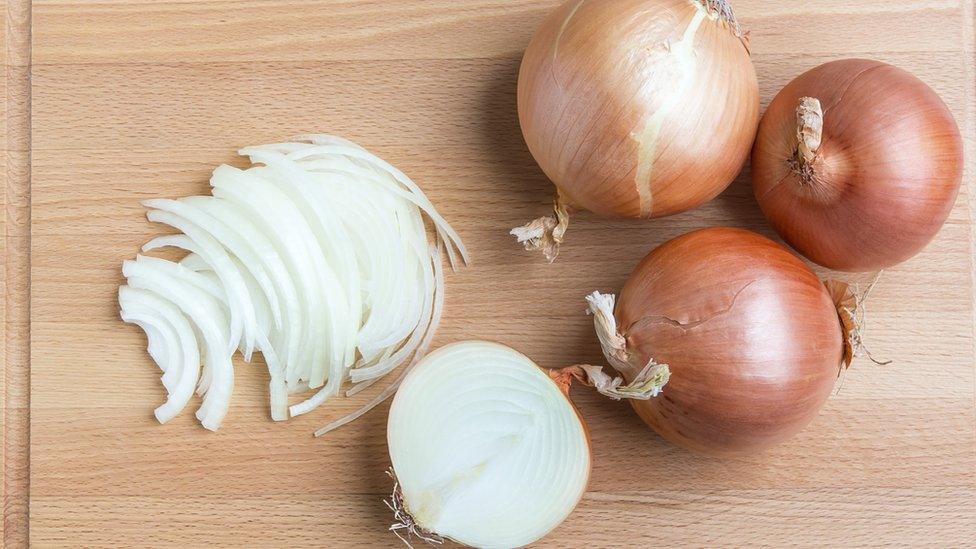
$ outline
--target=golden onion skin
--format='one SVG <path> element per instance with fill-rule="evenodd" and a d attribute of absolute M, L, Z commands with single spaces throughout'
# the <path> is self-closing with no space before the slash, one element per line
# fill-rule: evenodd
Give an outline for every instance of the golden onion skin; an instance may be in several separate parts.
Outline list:
<path fill-rule="evenodd" d="M 752 156 L 753 190 L 766 217 L 785 241 L 814 262 L 836 270 L 864 272 L 886 268 L 913 257 L 933 239 L 949 215 L 960 186 L 963 167 L 962 140 L 951 112 L 933 90 L 909 72 L 881 62 L 861 59 L 846 59 L 823 64 L 797 77 L 778 93 L 763 116 Z M 797 104 L 803 96 L 818 99 L 823 108 L 821 144 L 806 175 L 797 170 Z"/>
<path fill-rule="evenodd" d="M 665 216 L 694 208 L 715 197 L 735 178 L 749 154 L 759 118 L 758 84 L 747 46 L 725 0 L 702 3 L 694 0 L 569 0 L 548 17 L 534 35 L 523 57 L 518 83 L 518 113 L 524 137 L 533 156 L 570 205 L 606 216 L 645 218 Z"/>
<path fill-rule="evenodd" d="M 716 455 L 748 453 L 782 442 L 803 429 L 816 415 L 828 397 L 839 374 L 843 355 L 844 336 L 836 308 L 825 286 L 803 262 L 779 244 L 750 231 L 728 228 L 710 228 L 687 233 L 656 248 L 637 266 L 620 293 L 615 316 L 634 364 L 644 364 L 652 358 L 671 367 L 671 378 L 660 396 L 644 401 L 630 401 L 641 418 L 667 440 L 697 452 Z M 638 368 L 631 372 L 621 372 L 629 382 Z"/>

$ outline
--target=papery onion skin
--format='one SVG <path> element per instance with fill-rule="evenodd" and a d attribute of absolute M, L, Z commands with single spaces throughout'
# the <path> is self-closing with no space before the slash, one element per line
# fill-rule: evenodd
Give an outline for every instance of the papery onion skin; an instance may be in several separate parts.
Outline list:
<path fill-rule="evenodd" d="M 952 114 L 935 92 L 919 79 L 902 69 L 874 60 L 847 59 L 823 64 L 797 77 L 778 93 L 763 116 L 752 156 L 753 190 L 766 217 L 784 240 L 814 262 L 836 270 L 863 272 L 882 269 L 911 258 L 933 239 L 949 215 L 960 186 L 963 164 L 962 140 Z M 805 176 L 797 170 L 797 104 L 803 96 L 818 99 L 823 108 L 821 144 Z"/>
<path fill-rule="evenodd" d="M 607 216 L 637 218 L 661 217 L 694 208 L 716 196 L 733 180 L 749 154 L 759 117 L 758 80 L 745 42 L 726 2 L 689 0 L 569 0 L 548 17 L 534 35 L 522 60 L 518 83 L 518 116 L 528 148 L 568 205 Z M 731 22 L 719 15 L 717 10 L 726 10 Z"/>
<path fill-rule="evenodd" d="M 687 233 L 656 248 L 637 266 L 620 293 L 615 316 L 634 364 L 644 364 L 651 358 L 671 366 L 671 378 L 659 398 L 630 402 L 641 418 L 667 440 L 697 452 L 716 455 L 747 453 L 781 442 L 799 431 L 814 418 L 828 397 L 839 374 L 843 353 L 844 337 L 836 309 L 823 283 L 802 261 L 777 243 L 750 231 L 728 228 L 710 228 Z M 621 371 L 628 381 L 635 372 Z"/>

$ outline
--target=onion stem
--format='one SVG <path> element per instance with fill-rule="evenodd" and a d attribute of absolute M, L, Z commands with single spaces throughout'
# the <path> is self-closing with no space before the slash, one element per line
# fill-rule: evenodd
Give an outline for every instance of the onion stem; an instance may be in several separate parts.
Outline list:
<path fill-rule="evenodd" d="M 612 294 L 602 294 L 596 291 L 585 297 L 588 304 L 587 314 L 594 315 L 594 326 L 605 357 L 612 367 L 622 373 L 631 373 L 635 367 L 631 364 L 629 353 L 626 348 L 626 339 L 617 330 L 616 322 L 613 312 L 616 297 Z"/>
<path fill-rule="evenodd" d="M 514 228 L 509 232 L 529 251 L 542 250 L 548 262 L 552 263 L 557 257 L 567 229 L 570 217 L 567 202 L 557 190 L 553 205 L 553 215 L 540 217 L 522 226 Z"/>
<path fill-rule="evenodd" d="M 828 280 L 824 283 L 834 302 L 844 334 L 844 354 L 841 371 L 848 369 L 854 358 L 864 355 L 877 365 L 888 365 L 893 361 L 875 359 L 865 345 L 863 335 L 866 323 L 866 311 L 865 302 L 873 289 L 879 281 L 884 270 L 877 272 L 865 290 L 861 293 L 857 285 L 852 286 L 848 283 L 836 280 Z"/>
<path fill-rule="evenodd" d="M 797 126 L 796 133 L 797 143 L 796 159 L 798 163 L 800 174 L 812 176 L 812 168 L 822 141 L 823 115 L 821 104 L 818 99 L 809 97 L 801 97 L 796 110 Z"/>
<path fill-rule="evenodd" d="M 549 373 L 567 396 L 571 380 L 575 379 L 587 386 L 593 387 L 599 393 L 614 400 L 630 399 L 635 400 L 648 400 L 659 395 L 670 378 L 670 367 L 666 364 L 660 364 L 651 359 L 629 384 L 625 384 L 622 377 L 612 377 L 605 373 L 600 366 L 582 364 L 556 370 Z"/>

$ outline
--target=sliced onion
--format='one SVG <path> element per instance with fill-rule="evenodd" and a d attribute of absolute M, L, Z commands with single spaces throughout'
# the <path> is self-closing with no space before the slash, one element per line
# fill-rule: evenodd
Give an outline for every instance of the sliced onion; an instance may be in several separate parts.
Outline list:
<path fill-rule="evenodd" d="M 387 358 L 374 365 L 353 369 L 350 373 L 350 378 L 353 383 L 357 383 L 381 377 L 398 366 L 417 349 L 426 333 L 432 316 L 436 289 L 432 264 L 430 257 L 435 258 L 434 264 L 440 259 L 436 247 L 420 262 L 423 270 L 423 285 L 425 292 L 419 323 L 412 332 L 410 339 L 405 342 L 403 346 Z"/>
<path fill-rule="evenodd" d="M 310 380 L 317 370 L 325 367 L 327 361 L 341 361 L 346 354 L 340 342 L 340 331 L 336 327 L 342 325 L 347 315 L 345 301 L 334 297 L 342 291 L 332 272 L 327 267 L 306 220 L 286 195 L 253 174 L 227 166 L 221 166 L 216 169 L 211 180 L 215 195 L 233 202 L 260 225 L 264 225 L 264 233 L 275 237 L 277 248 L 289 261 L 302 290 L 309 327 L 304 336 L 304 350 L 301 363 L 289 363 L 287 381 Z"/>
<path fill-rule="evenodd" d="M 434 294 L 434 302 L 432 316 L 423 339 L 417 349 L 409 365 L 405 368 L 394 382 L 390 384 L 378 395 L 357 410 L 338 419 L 315 431 L 314 435 L 318 437 L 323 436 L 329 432 L 353 421 L 364 415 L 393 395 L 407 375 L 426 354 L 439 325 L 443 309 L 445 283 L 444 285 L 441 251 L 444 246 L 443 241 L 438 240 L 438 246 L 433 252 L 435 261 L 433 262 L 435 279 Z M 375 377 L 356 385 L 347 392 L 347 396 L 352 396 L 374 384 L 381 377 Z"/>
<path fill-rule="evenodd" d="M 180 265 L 186 268 L 194 271 L 203 273 L 204 272 L 211 271 L 211 266 L 198 255 L 194 253 L 189 253 L 179 261 Z M 143 246 L 143 250 L 145 251 L 146 246 Z"/>
<path fill-rule="evenodd" d="M 166 386 L 168 397 L 166 402 L 155 410 L 155 416 L 160 423 L 165 423 L 177 415 L 188 403 L 199 378 L 200 368 L 200 355 L 196 337 L 189 322 L 180 310 L 171 302 L 152 292 L 122 285 L 119 290 L 119 298 L 123 319 L 131 315 L 143 315 L 147 318 L 154 318 L 169 326 L 174 337 L 174 343 L 178 345 L 181 353 L 175 353 L 170 356 L 173 362 L 166 372 L 178 372 L 177 381 L 171 386 Z"/>
<path fill-rule="evenodd" d="M 415 208 L 411 207 L 396 182 L 388 177 L 384 180 L 375 172 L 353 166 L 348 159 L 337 157 L 310 161 L 306 167 L 318 176 L 316 190 L 320 193 L 330 187 L 338 187 L 337 192 L 332 192 L 327 196 L 337 201 L 336 212 L 347 213 L 343 220 L 352 234 L 361 233 L 366 237 L 363 249 L 379 251 L 378 257 L 369 257 L 366 265 L 360 259 L 360 267 L 371 284 L 367 289 L 367 308 L 370 312 L 358 338 L 358 347 L 364 363 L 374 362 L 382 349 L 405 337 L 415 325 L 405 324 L 404 318 L 416 318 L 420 303 L 415 296 L 416 279 L 410 276 L 415 271 L 408 265 L 409 257 L 405 255 L 404 236 L 413 235 L 413 245 L 423 249 L 427 243 L 426 231 Z M 404 227 L 402 219 L 413 218 L 410 232 L 401 234 Z M 350 170 L 342 170 L 340 166 L 350 166 Z"/>
<path fill-rule="evenodd" d="M 258 157 L 252 154 L 252 159 L 259 159 L 274 170 L 256 168 L 251 171 L 272 181 L 296 206 L 303 213 L 324 256 L 320 268 L 334 274 L 335 284 L 344 289 L 344 297 L 349 317 L 345 321 L 346 331 L 340 338 L 346 342 L 341 362 L 332 357 L 329 379 L 335 381 L 327 387 L 331 395 L 337 393 L 342 380 L 342 370 L 355 361 L 355 339 L 363 313 L 360 275 L 354 252 L 349 242 L 347 231 L 337 219 L 327 199 L 321 200 L 313 194 L 307 172 L 283 155 L 265 152 Z M 311 387 L 321 386 L 327 373 L 323 367 L 308 381 Z"/>
<path fill-rule="evenodd" d="M 194 309 L 186 296 L 174 300 L 200 333 L 207 355 L 198 383 L 198 392 L 206 396 L 201 418 L 214 412 L 212 391 L 226 389 L 228 357 L 214 357 L 215 325 L 221 325 L 226 335 L 224 353 L 240 348 L 247 360 L 258 349 L 268 363 L 273 419 L 306 413 L 340 393 L 347 379 L 355 384 L 348 394 L 360 391 L 404 364 L 415 364 L 428 348 L 443 308 L 441 254 L 445 252 L 454 267 L 468 256 L 456 233 L 437 212 L 419 187 L 396 168 L 347 140 L 331 136 L 305 136 L 294 141 L 241 149 L 254 164 L 245 170 L 220 165 L 211 178 L 212 196 L 146 201 L 150 220 L 170 225 L 184 233 L 159 237 L 146 244 L 144 251 L 170 245 L 190 252 L 179 264 L 145 257 L 136 260 L 154 275 L 137 274 L 132 285 L 148 287 L 168 297 L 167 291 L 188 291 L 206 303 Z M 140 318 L 150 336 L 150 352 L 161 367 L 170 368 L 172 349 L 158 328 Z M 287 409 L 287 395 L 318 388 L 317 394 Z M 429 245 L 428 224 L 441 247 L 440 253 Z M 380 395 L 385 399 L 395 390 L 398 380 Z"/>
<path fill-rule="evenodd" d="M 263 354 L 271 379 L 269 385 L 271 404 L 271 415 L 273 420 L 282 421 L 288 418 L 287 392 L 284 380 L 284 366 L 275 347 L 269 340 L 274 339 L 278 334 L 272 326 L 272 315 L 270 304 L 262 297 L 263 292 L 259 284 L 239 259 L 232 258 L 241 275 L 249 293 L 253 297 L 252 304 L 254 308 L 258 331 L 256 335 L 256 348 Z M 181 265 L 197 272 L 219 285 L 219 279 L 213 271 L 212 266 L 195 253 L 190 253 L 180 261 Z M 176 235 L 169 237 L 160 237 L 151 241 L 144 248 L 150 247 L 155 241 L 176 238 L 182 235 Z M 185 247 L 177 243 L 177 247 Z"/>
<path fill-rule="evenodd" d="M 174 263 L 162 260 L 150 262 L 141 257 L 134 261 L 124 261 L 123 274 L 127 277 L 129 286 L 167 296 L 194 324 L 202 337 L 207 356 L 206 364 L 212 377 L 205 394 L 203 404 L 196 414 L 202 425 L 209 430 L 216 430 L 227 413 L 234 382 L 233 368 L 230 356 L 226 351 L 228 332 L 226 322 L 221 322 L 223 315 L 216 300 L 194 284 L 189 283 L 184 280 L 199 275 Z M 172 267 L 164 267 L 165 263 Z"/>
<path fill-rule="evenodd" d="M 450 243 L 446 248 L 451 265 L 456 269 L 459 265 L 454 249 L 456 248 L 465 264 L 469 263 L 469 259 L 466 249 L 455 230 L 443 219 L 423 192 L 413 181 L 402 172 L 382 159 L 370 153 L 364 149 L 348 141 L 330 136 L 309 136 L 313 142 L 319 137 L 321 143 L 328 143 L 333 142 L 337 144 L 324 144 L 316 148 L 309 147 L 295 153 L 296 159 L 303 158 L 313 155 L 323 155 L 336 154 L 359 160 L 375 170 L 383 171 L 390 175 L 405 188 L 409 191 L 410 199 L 433 221 L 438 232 L 446 242 Z"/>
<path fill-rule="evenodd" d="M 147 352 L 163 373 L 161 381 L 168 394 L 173 390 L 183 365 L 179 360 L 181 351 L 174 328 L 154 311 L 138 310 L 131 306 L 127 307 L 122 301 L 120 293 L 121 317 L 124 322 L 135 324 L 143 330 L 147 338 Z"/>
<path fill-rule="evenodd" d="M 189 204 L 205 212 L 220 222 L 237 231 L 253 248 L 258 259 L 268 274 L 281 301 L 283 323 L 279 336 L 283 344 L 276 345 L 277 349 L 286 348 L 282 355 L 285 363 L 296 363 L 301 360 L 299 353 L 305 323 L 301 305 L 292 275 L 271 240 L 248 218 L 235 208 L 231 202 L 213 197 L 196 196 L 184 198 L 180 201 Z"/>
<path fill-rule="evenodd" d="M 170 261 L 154 257 L 142 255 L 137 255 L 137 261 L 163 271 L 176 280 L 193 286 L 204 292 L 215 301 L 220 302 L 225 299 L 224 292 L 219 283 L 210 278 L 198 276 L 194 271 L 183 266 Z M 159 237 L 153 240 L 167 240 L 172 237 L 187 238 L 180 235 L 169 235 L 164 237 Z"/>
<path fill-rule="evenodd" d="M 230 255 L 238 257 L 245 268 L 257 282 L 264 297 L 269 303 L 276 327 L 281 327 L 281 314 L 277 292 L 274 285 L 253 245 L 236 228 L 232 228 L 191 202 L 162 199 L 144 201 L 144 206 L 168 212 L 183 219 L 204 231 L 225 248 Z"/>
<path fill-rule="evenodd" d="M 220 285 L 226 294 L 225 302 L 230 312 L 230 326 L 228 348 L 231 353 L 243 343 L 245 360 L 250 360 L 257 328 L 254 310 L 242 276 L 222 246 L 208 234 L 184 219 L 167 211 L 151 210 L 147 213 L 148 220 L 166 224 L 183 231 L 184 235 L 173 235 L 156 238 L 143 246 L 143 251 L 149 251 L 161 246 L 170 246 L 179 247 L 202 257 L 211 265 L 214 272 L 220 280 Z"/>
<path fill-rule="evenodd" d="M 468 341 L 442 347 L 422 360 L 403 382 L 391 406 L 387 432 L 390 454 L 397 483 L 390 505 L 397 514 L 392 529 L 400 535 L 411 534 L 434 542 L 446 538 L 475 547 L 514 547 L 532 544 L 562 522 L 580 501 L 588 481 L 591 463 L 587 431 L 576 410 L 554 381 L 527 357 L 503 345 L 480 341 Z"/>

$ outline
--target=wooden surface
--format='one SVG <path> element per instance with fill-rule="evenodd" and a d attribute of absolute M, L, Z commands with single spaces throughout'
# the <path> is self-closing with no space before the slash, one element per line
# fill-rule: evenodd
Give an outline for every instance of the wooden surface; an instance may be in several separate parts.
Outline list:
<path fill-rule="evenodd" d="M 7 0 L 4 5 L 4 216 L 3 536 L 8 547 L 46 546 L 397 546 L 382 499 L 387 492 L 386 406 L 324 439 L 312 439 L 311 431 L 359 403 L 345 400 L 281 425 L 267 419 L 263 367 L 242 365 L 229 419 L 217 434 L 202 430 L 188 411 L 166 427 L 155 424 L 151 411 L 164 395 L 140 331 L 117 320 L 115 297 L 121 262 L 160 229 L 145 222 L 140 199 L 203 193 L 212 167 L 235 160 L 235 149 L 316 130 L 348 136 L 390 160 L 418 180 L 472 249 L 473 266 L 450 277 L 446 317 L 437 344 L 468 338 L 492 339 L 514 346 L 548 367 L 601 359 L 582 298 L 589 290 L 616 290 L 639 259 L 656 244 L 696 227 L 725 224 L 769 232 L 751 196 L 746 172 L 717 200 L 696 211 L 651 222 L 610 221 L 586 214 L 575 217 L 562 255 L 553 267 L 515 247 L 506 229 L 546 211 L 551 189 L 521 142 L 515 111 L 515 77 L 522 47 L 553 1 L 457 0 L 338 1 L 218 0 L 37 0 L 31 16 L 27 0 Z M 854 545 L 971 546 L 976 543 L 976 431 L 972 261 L 976 127 L 972 0 L 740 0 L 734 4 L 751 37 L 764 105 L 792 76 L 829 59 L 861 55 L 892 62 L 916 73 L 944 97 L 964 130 L 968 159 L 966 186 L 938 239 L 913 260 L 887 271 L 871 297 L 868 339 L 872 352 L 895 362 L 883 367 L 858 360 L 814 424 L 792 441 L 759 456 L 728 460 L 700 458 L 667 445 L 641 424 L 628 407 L 577 389 L 575 397 L 593 432 L 594 468 L 588 492 L 574 514 L 539 546 L 690 545 Z"/>

